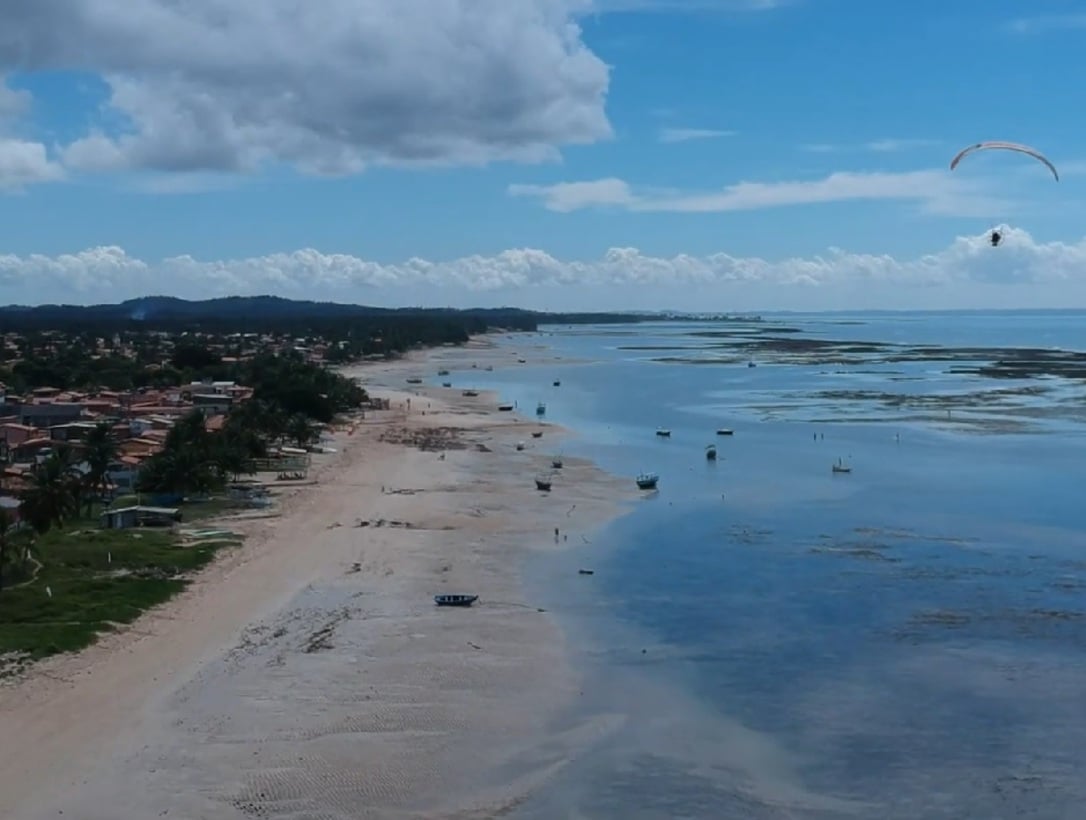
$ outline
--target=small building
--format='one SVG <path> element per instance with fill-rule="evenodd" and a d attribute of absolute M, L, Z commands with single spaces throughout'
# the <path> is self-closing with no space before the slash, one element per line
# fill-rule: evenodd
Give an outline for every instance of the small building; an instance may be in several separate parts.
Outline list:
<path fill-rule="evenodd" d="M 19 420 L 22 424 L 44 429 L 77 421 L 81 419 L 84 409 L 82 403 L 69 402 L 65 403 L 59 402 L 55 403 L 33 404 L 24 404 L 19 407 L 18 412 Z"/>
<path fill-rule="evenodd" d="M 181 522 L 181 512 L 179 508 L 165 507 L 157 507 L 137 505 L 128 507 L 106 510 L 102 512 L 100 516 L 103 528 L 112 529 L 127 529 L 135 527 L 168 527 Z"/>
<path fill-rule="evenodd" d="M 94 431 L 97 425 L 95 422 L 76 421 L 63 424 L 54 425 L 49 428 L 49 435 L 52 441 L 67 441 L 72 442 L 85 440 L 90 433 Z"/>
<path fill-rule="evenodd" d="M 22 502 L 19 498 L 5 495 L 0 495 L 0 508 L 6 512 L 10 523 L 17 524 L 20 519 L 20 510 Z"/>
<path fill-rule="evenodd" d="M 233 403 L 232 397 L 218 393 L 197 393 L 192 395 L 191 400 L 194 408 L 202 410 L 206 416 L 221 415 L 228 413 L 231 410 Z"/>

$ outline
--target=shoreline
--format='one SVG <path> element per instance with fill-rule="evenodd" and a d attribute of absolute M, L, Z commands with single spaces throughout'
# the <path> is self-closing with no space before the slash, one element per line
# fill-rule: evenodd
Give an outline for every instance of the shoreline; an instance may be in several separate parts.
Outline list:
<path fill-rule="evenodd" d="M 396 361 L 346 367 L 376 395 L 392 399 L 394 410 L 369 413 L 353 435 L 337 434 L 333 456 L 320 456 L 313 482 L 285 490 L 273 514 L 219 519 L 245 536 L 244 544 L 221 556 L 178 597 L 78 654 L 43 660 L 13 686 L 0 688 L 0 733 L 22 741 L 0 753 L 0 814 L 28 819 L 63 814 L 87 819 L 176 815 L 215 818 L 311 816 L 366 817 L 409 811 L 445 816 L 460 811 L 497 811 L 515 804 L 563 764 L 554 746 L 579 740 L 547 736 L 549 721 L 576 698 L 578 679 L 557 622 L 527 599 L 521 573 L 527 556 L 576 544 L 553 541 L 555 521 L 570 532 L 592 533 L 623 513 L 624 484 L 587 462 L 569 458 L 551 494 L 535 491 L 533 478 L 549 460 L 548 444 L 570 433 L 552 424 L 494 410 L 494 396 L 462 397 L 459 389 L 412 386 L 412 394 L 393 383 L 440 366 L 461 367 L 466 359 L 502 368 L 512 356 L 478 337 L 466 346 L 419 351 Z M 434 607 L 436 592 L 473 592 L 482 596 L 474 608 L 460 611 Z M 543 344 L 520 356 L 541 364 Z M 518 775 L 487 783 L 490 774 L 503 768 Z M 527 438 L 543 424 L 544 439 Z M 415 399 L 411 413 L 395 406 Z M 523 437 L 524 453 L 512 446 Z"/>

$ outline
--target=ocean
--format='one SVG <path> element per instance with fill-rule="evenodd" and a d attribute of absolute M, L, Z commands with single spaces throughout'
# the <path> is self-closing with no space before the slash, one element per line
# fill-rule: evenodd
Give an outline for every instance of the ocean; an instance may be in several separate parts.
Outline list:
<path fill-rule="evenodd" d="M 542 345 L 568 362 L 452 374 L 455 382 L 495 390 L 530 415 L 537 402 L 546 402 L 546 418 L 576 432 L 561 445 L 565 455 L 586 457 L 630 482 L 629 512 L 602 532 L 578 535 L 573 549 L 534 560 L 527 573 L 532 593 L 562 624 L 586 681 L 578 706 L 556 724 L 549 748 L 558 770 L 546 787 L 511 815 L 522 820 L 573 818 L 1081 818 L 1086 797 L 1086 391 L 1061 351 L 1086 351 L 1086 314 L 1072 312 L 766 315 L 761 320 L 552 327 L 499 340 L 511 353 Z M 638 492 L 633 477 L 646 469 L 661 476 L 657 493 Z M 718 461 L 704 457 L 709 444 L 718 446 Z M 851 473 L 830 471 L 839 459 Z"/>

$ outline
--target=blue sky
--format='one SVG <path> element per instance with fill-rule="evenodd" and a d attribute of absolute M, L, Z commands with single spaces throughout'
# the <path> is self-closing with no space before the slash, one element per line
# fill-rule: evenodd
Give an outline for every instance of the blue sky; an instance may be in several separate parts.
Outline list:
<path fill-rule="evenodd" d="M 1079 81 L 1086 66 L 1086 8 L 1073 2 L 1003 0 L 895 3 L 860 0 L 387 0 L 191 0 L 180 12 L 165 0 L 8 0 L 6 35 L 0 33 L 0 302 L 111 301 L 151 292 L 197 297 L 264 292 L 381 304 L 509 304 L 545 308 L 773 309 L 778 308 L 1086 306 L 1085 113 Z M 1015 140 L 1037 146 L 1062 169 L 1059 183 L 1029 157 L 999 151 L 970 157 L 953 173 L 946 165 L 958 148 L 981 139 Z M 1001 222 L 1013 226 L 1003 247 L 990 249 L 983 234 Z"/>

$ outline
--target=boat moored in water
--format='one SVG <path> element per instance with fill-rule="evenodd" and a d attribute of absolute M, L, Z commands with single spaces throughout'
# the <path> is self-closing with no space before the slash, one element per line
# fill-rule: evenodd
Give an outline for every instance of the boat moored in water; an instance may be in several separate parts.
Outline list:
<path fill-rule="evenodd" d="M 714 462 L 717 458 L 717 450 L 715 445 L 711 444 L 706 447 L 706 459 Z"/>
<path fill-rule="evenodd" d="M 734 435 L 734 431 L 729 428 L 718 428 L 716 432 L 717 436 L 730 436 Z"/>
<path fill-rule="evenodd" d="M 655 473 L 646 472 L 641 474 L 636 478 L 636 482 L 639 489 L 644 490 L 656 489 L 660 477 Z"/>
<path fill-rule="evenodd" d="M 669 438 L 671 435 L 671 430 L 664 428 L 658 428 L 655 433 L 656 436 L 665 438 Z"/>

